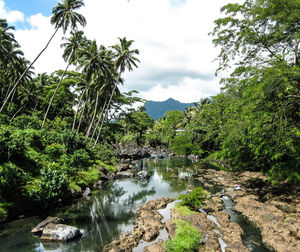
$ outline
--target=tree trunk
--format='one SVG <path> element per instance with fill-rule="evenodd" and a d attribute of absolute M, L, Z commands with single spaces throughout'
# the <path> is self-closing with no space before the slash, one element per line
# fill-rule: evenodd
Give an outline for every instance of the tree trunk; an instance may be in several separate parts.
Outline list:
<path fill-rule="evenodd" d="M 44 117 L 42 124 L 41 129 L 43 129 L 48 113 L 50 108 L 55 96 L 62 81 L 67 71 L 69 66 L 70 66 L 70 64 L 69 62 L 66 68 L 63 73 L 63 74 L 60 79 L 58 84 L 57 85 L 55 90 L 51 98 L 49 103 L 45 114 Z"/>
<path fill-rule="evenodd" d="M 97 135 L 97 137 L 94 144 L 93 149 L 95 147 L 99 139 L 102 129 L 103 125 L 107 115 L 107 113 L 105 113 L 103 118 L 101 124 L 99 131 Z M 108 103 L 106 108 L 108 111 L 108 105 L 109 107 Z"/>
<path fill-rule="evenodd" d="M 90 142 L 91 143 L 94 136 L 96 132 L 98 126 L 102 117 L 103 113 L 104 113 L 107 101 L 106 100 L 101 111 L 100 115 L 96 124 L 93 131 Z"/>
<path fill-rule="evenodd" d="M 115 83 L 115 84 L 110 97 L 106 110 L 105 116 L 103 118 L 101 125 L 100 130 L 98 134 L 102 133 L 101 132 L 104 121 L 108 114 L 108 112 L 112 99 L 113 96 L 117 86 L 117 83 Z M 121 74 L 121 70 L 118 75 L 117 81 L 119 81 Z"/>
<path fill-rule="evenodd" d="M 91 120 L 90 124 L 86 133 L 86 139 L 87 139 L 89 135 L 93 124 L 96 116 L 97 109 L 99 96 L 99 92 L 97 92 L 96 101 L 95 107 L 92 119 Z"/>
<path fill-rule="evenodd" d="M 84 105 L 80 116 L 79 123 L 77 129 L 77 133 L 79 133 L 80 128 L 83 116 L 86 104 L 86 102 L 84 102 Z"/>
<path fill-rule="evenodd" d="M 72 129 L 73 130 L 74 130 L 76 122 L 76 119 L 78 114 L 78 110 L 81 103 L 83 97 L 88 87 L 88 85 L 86 85 L 84 90 L 81 96 L 80 97 L 79 104 L 78 102 L 79 105 L 77 110 L 76 111 L 73 122 Z"/>
<path fill-rule="evenodd" d="M 24 76 L 32 66 L 35 63 L 42 53 L 46 50 L 53 38 L 56 34 L 59 28 L 58 26 L 57 28 L 51 37 L 46 45 L 43 49 L 37 56 L 34 60 L 25 70 L 14 85 L 13 87 L 4 101 L 0 109 L 0 114 L 8 101 L 10 97 L 16 88 L 17 87 Z"/>

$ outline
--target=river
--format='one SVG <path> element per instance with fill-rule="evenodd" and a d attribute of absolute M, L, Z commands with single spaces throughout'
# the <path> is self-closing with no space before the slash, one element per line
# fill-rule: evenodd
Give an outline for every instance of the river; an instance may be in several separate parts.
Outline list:
<path fill-rule="evenodd" d="M 135 211 L 149 200 L 157 199 L 165 196 L 174 197 L 181 193 L 185 193 L 189 186 L 195 185 L 192 176 L 193 171 L 198 164 L 194 163 L 187 159 L 160 159 L 156 160 L 142 160 L 137 170 L 148 170 L 151 176 L 150 181 L 142 183 L 134 179 L 118 180 L 109 183 L 104 186 L 102 190 L 94 191 L 92 195 L 88 198 L 82 198 L 72 205 L 67 207 L 37 216 L 17 220 L 7 223 L 0 227 L 0 251 L 20 252 L 37 251 L 67 252 L 86 251 L 101 251 L 104 245 L 119 237 L 123 233 L 132 229 L 136 220 Z M 56 216 L 64 219 L 66 224 L 78 227 L 84 233 L 81 239 L 64 243 L 50 243 L 40 242 L 39 238 L 31 235 L 31 229 L 49 215 Z M 263 250 L 256 250 L 255 247 L 250 251 L 265 251 Z"/>

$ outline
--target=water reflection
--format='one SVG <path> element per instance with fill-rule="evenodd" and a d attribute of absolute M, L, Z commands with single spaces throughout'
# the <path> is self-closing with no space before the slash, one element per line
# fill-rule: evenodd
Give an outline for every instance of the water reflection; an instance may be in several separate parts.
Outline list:
<path fill-rule="evenodd" d="M 184 192 L 189 184 L 193 182 L 191 174 L 189 169 L 194 169 L 194 166 L 190 160 L 179 159 L 169 160 L 166 159 L 150 161 L 144 160 L 138 168 L 138 170 L 148 170 L 151 176 L 150 181 L 142 183 L 136 180 L 119 180 L 106 185 L 103 189 L 93 193 L 89 200 L 84 198 L 74 204 L 59 211 L 55 211 L 47 214 L 54 216 L 58 216 L 64 219 L 66 224 L 75 226 L 79 228 L 83 231 L 83 237 L 79 240 L 73 241 L 66 243 L 40 243 L 39 240 L 31 235 L 30 231 L 42 218 L 34 217 L 16 221 L 8 224 L 0 234 L 1 251 L 73 251 L 101 251 L 104 245 L 117 238 L 123 233 L 132 229 L 136 219 L 135 212 L 142 205 L 148 201 L 166 196 L 173 197 Z"/>

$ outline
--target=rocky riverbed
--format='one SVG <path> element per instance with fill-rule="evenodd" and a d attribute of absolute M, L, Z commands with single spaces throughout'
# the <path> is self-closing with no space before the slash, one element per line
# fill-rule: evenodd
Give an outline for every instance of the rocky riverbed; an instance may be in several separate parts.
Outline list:
<path fill-rule="evenodd" d="M 270 251 L 287 252 L 293 252 L 300 251 L 300 189 L 296 186 L 283 185 L 276 187 L 271 187 L 268 181 L 268 178 L 260 173 L 250 172 L 237 173 L 233 172 L 219 171 L 211 169 L 200 169 L 194 176 L 196 180 L 200 181 L 206 188 L 214 187 L 223 188 L 223 190 L 215 194 L 208 193 L 207 205 L 194 214 L 186 216 L 182 216 L 174 209 L 171 210 L 171 219 L 165 224 L 161 222 L 162 217 L 157 210 L 166 206 L 172 199 L 165 198 L 149 202 L 138 210 L 138 222 L 132 231 L 122 235 L 120 239 L 114 241 L 105 247 L 105 251 L 113 252 L 122 251 L 130 251 L 137 246 L 140 240 L 151 241 L 157 237 L 160 229 L 165 228 L 168 230 L 169 239 L 173 237 L 175 233 L 176 225 L 172 223 L 176 219 L 181 219 L 187 221 L 199 231 L 202 235 L 201 245 L 198 251 L 218 251 L 241 252 L 250 250 L 243 243 L 243 230 L 238 224 L 231 221 L 229 215 L 224 209 L 222 197 L 230 197 L 235 203 L 234 210 L 240 212 L 245 218 L 259 229 L 261 233 L 263 242 Z M 159 241 L 146 247 L 144 251 L 153 252 L 165 251 L 164 245 L 164 241 Z"/>
<path fill-rule="evenodd" d="M 236 204 L 234 209 L 239 212 L 252 223 L 261 231 L 263 243 L 272 250 L 280 252 L 293 252 L 300 251 L 300 187 L 294 185 L 282 184 L 275 187 L 271 187 L 268 181 L 268 177 L 256 172 L 231 173 L 223 171 L 218 171 L 210 169 L 200 171 L 196 178 L 201 181 L 206 186 L 219 186 L 224 187 L 226 195 L 230 196 Z M 238 184 L 239 190 L 233 190 Z"/>

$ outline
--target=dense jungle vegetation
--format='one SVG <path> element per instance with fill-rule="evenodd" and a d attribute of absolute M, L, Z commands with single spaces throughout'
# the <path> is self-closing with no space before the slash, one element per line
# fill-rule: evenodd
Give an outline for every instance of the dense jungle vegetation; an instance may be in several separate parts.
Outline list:
<path fill-rule="evenodd" d="M 208 160 L 221 160 L 234 170 L 247 170 L 267 172 L 274 183 L 282 179 L 298 184 L 300 180 L 300 111 L 299 107 L 300 99 L 300 49 L 300 0 L 247 0 L 242 4 L 228 4 L 221 9 L 225 16 L 215 21 L 215 28 L 212 32 L 213 42 L 220 51 L 218 74 L 231 72 L 230 76 L 221 80 L 222 91 L 216 96 L 200 100 L 198 104 L 182 112 L 170 111 L 162 118 L 154 122 L 141 108 L 133 109 L 131 105 L 142 99 L 135 97 L 136 91 L 121 93 L 117 85 L 124 83 L 122 75 L 125 71 L 131 71 L 138 66 L 138 49 L 132 49 L 134 41 L 120 38 L 117 44 L 107 47 L 87 38 L 77 25 L 84 26 L 86 22 L 84 17 L 76 11 L 85 3 L 81 0 L 64 0 L 53 9 L 51 21 L 55 28 L 55 32 L 50 38 L 49 42 L 33 62 L 26 60 L 21 49 L 12 32 L 13 27 L 9 26 L 6 20 L 0 19 L 0 102 L 0 221 L 23 213 L 54 206 L 66 201 L 72 192 L 80 191 L 96 182 L 100 173 L 114 171 L 117 160 L 112 145 L 122 143 L 136 143 L 140 145 L 163 146 L 170 147 L 175 153 L 184 155 L 195 154 Z M 63 56 L 67 68 L 52 73 L 34 74 L 34 64 L 49 44 L 60 28 L 67 36 L 62 38 Z"/>
<path fill-rule="evenodd" d="M 110 145 L 121 141 L 127 131 L 132 130 L 136 131 L 139 136 L 144 129 L 145 125 L 153 123 L 152 119 L 144 112 L 132 109 L 130 105 L 142 99 L 134 97 L 136 90 L 121 94 L 117 86 L 123 83 L 122 73 L 133 70 L 139 62 L 137 56 L 140 52 L 136 49 L 132 49 L 134 41 L 119 37 L 119 43 L 107 48 L 93 40 L 88 39 L 77 26 L 84 26 L 86 22 L 84 17 L 75 11 L 85 3 L 81 0 L 64 0 L 54 8 L 51 22 L 56 29 L 46 46 L 34 61 L 30 63 L 25 59 L 22 51 L 12 32 L 14 27 L 9 26 L 6 20 L 0 19 L 0 85 L 0 99 L 1 103 L 0 116 L 0 221 L 17 215 L 58 205 L 70 198 L 70 194 L 92 185 L 97 181 L 100 172 L 110 172 L 115 170 L 116 156 Z M 70 35 L 62 38 L 62 45 L 64 52 L 62 56 L 66 63 L 66 68 L 52 73 L 34 74 L 33 64 L 47 47 L 59 28 L 65 33 Z M 71 65 L 75 70 L 69 71 Z M 66 33 L 69 28 L 71 32 Z"/>
<path fill-rule="evenodd" d="M 154 123 L 154 127 L 148 131 L 146 137 L 148 142 L 153 145 L 162 144 L 172 148 L 176 154 L 195 154 L 210 160 L 222 160 L 234 170 L 245 170 L 260 171 L 268 173 L 274 183 L 280 180 L 287 180 L 296 183 L 300 182 L 300 61 L 300 0 L 247 0 L 242 4 L 228 4 L 221 9 L 224 17 L 215 21 L 215 27 L 211 34 L 213 38 L 213 42 L 220 51 L 218 58 L 219 66 L 217 73 L 231 72 L 230 76 L 221 80 L 222 89 L 221 93 L 213 97 L 201 100 L 195 107 L 191 107 L 183 112 L 175 111 L 170 111 L 162 118 Z"/>

